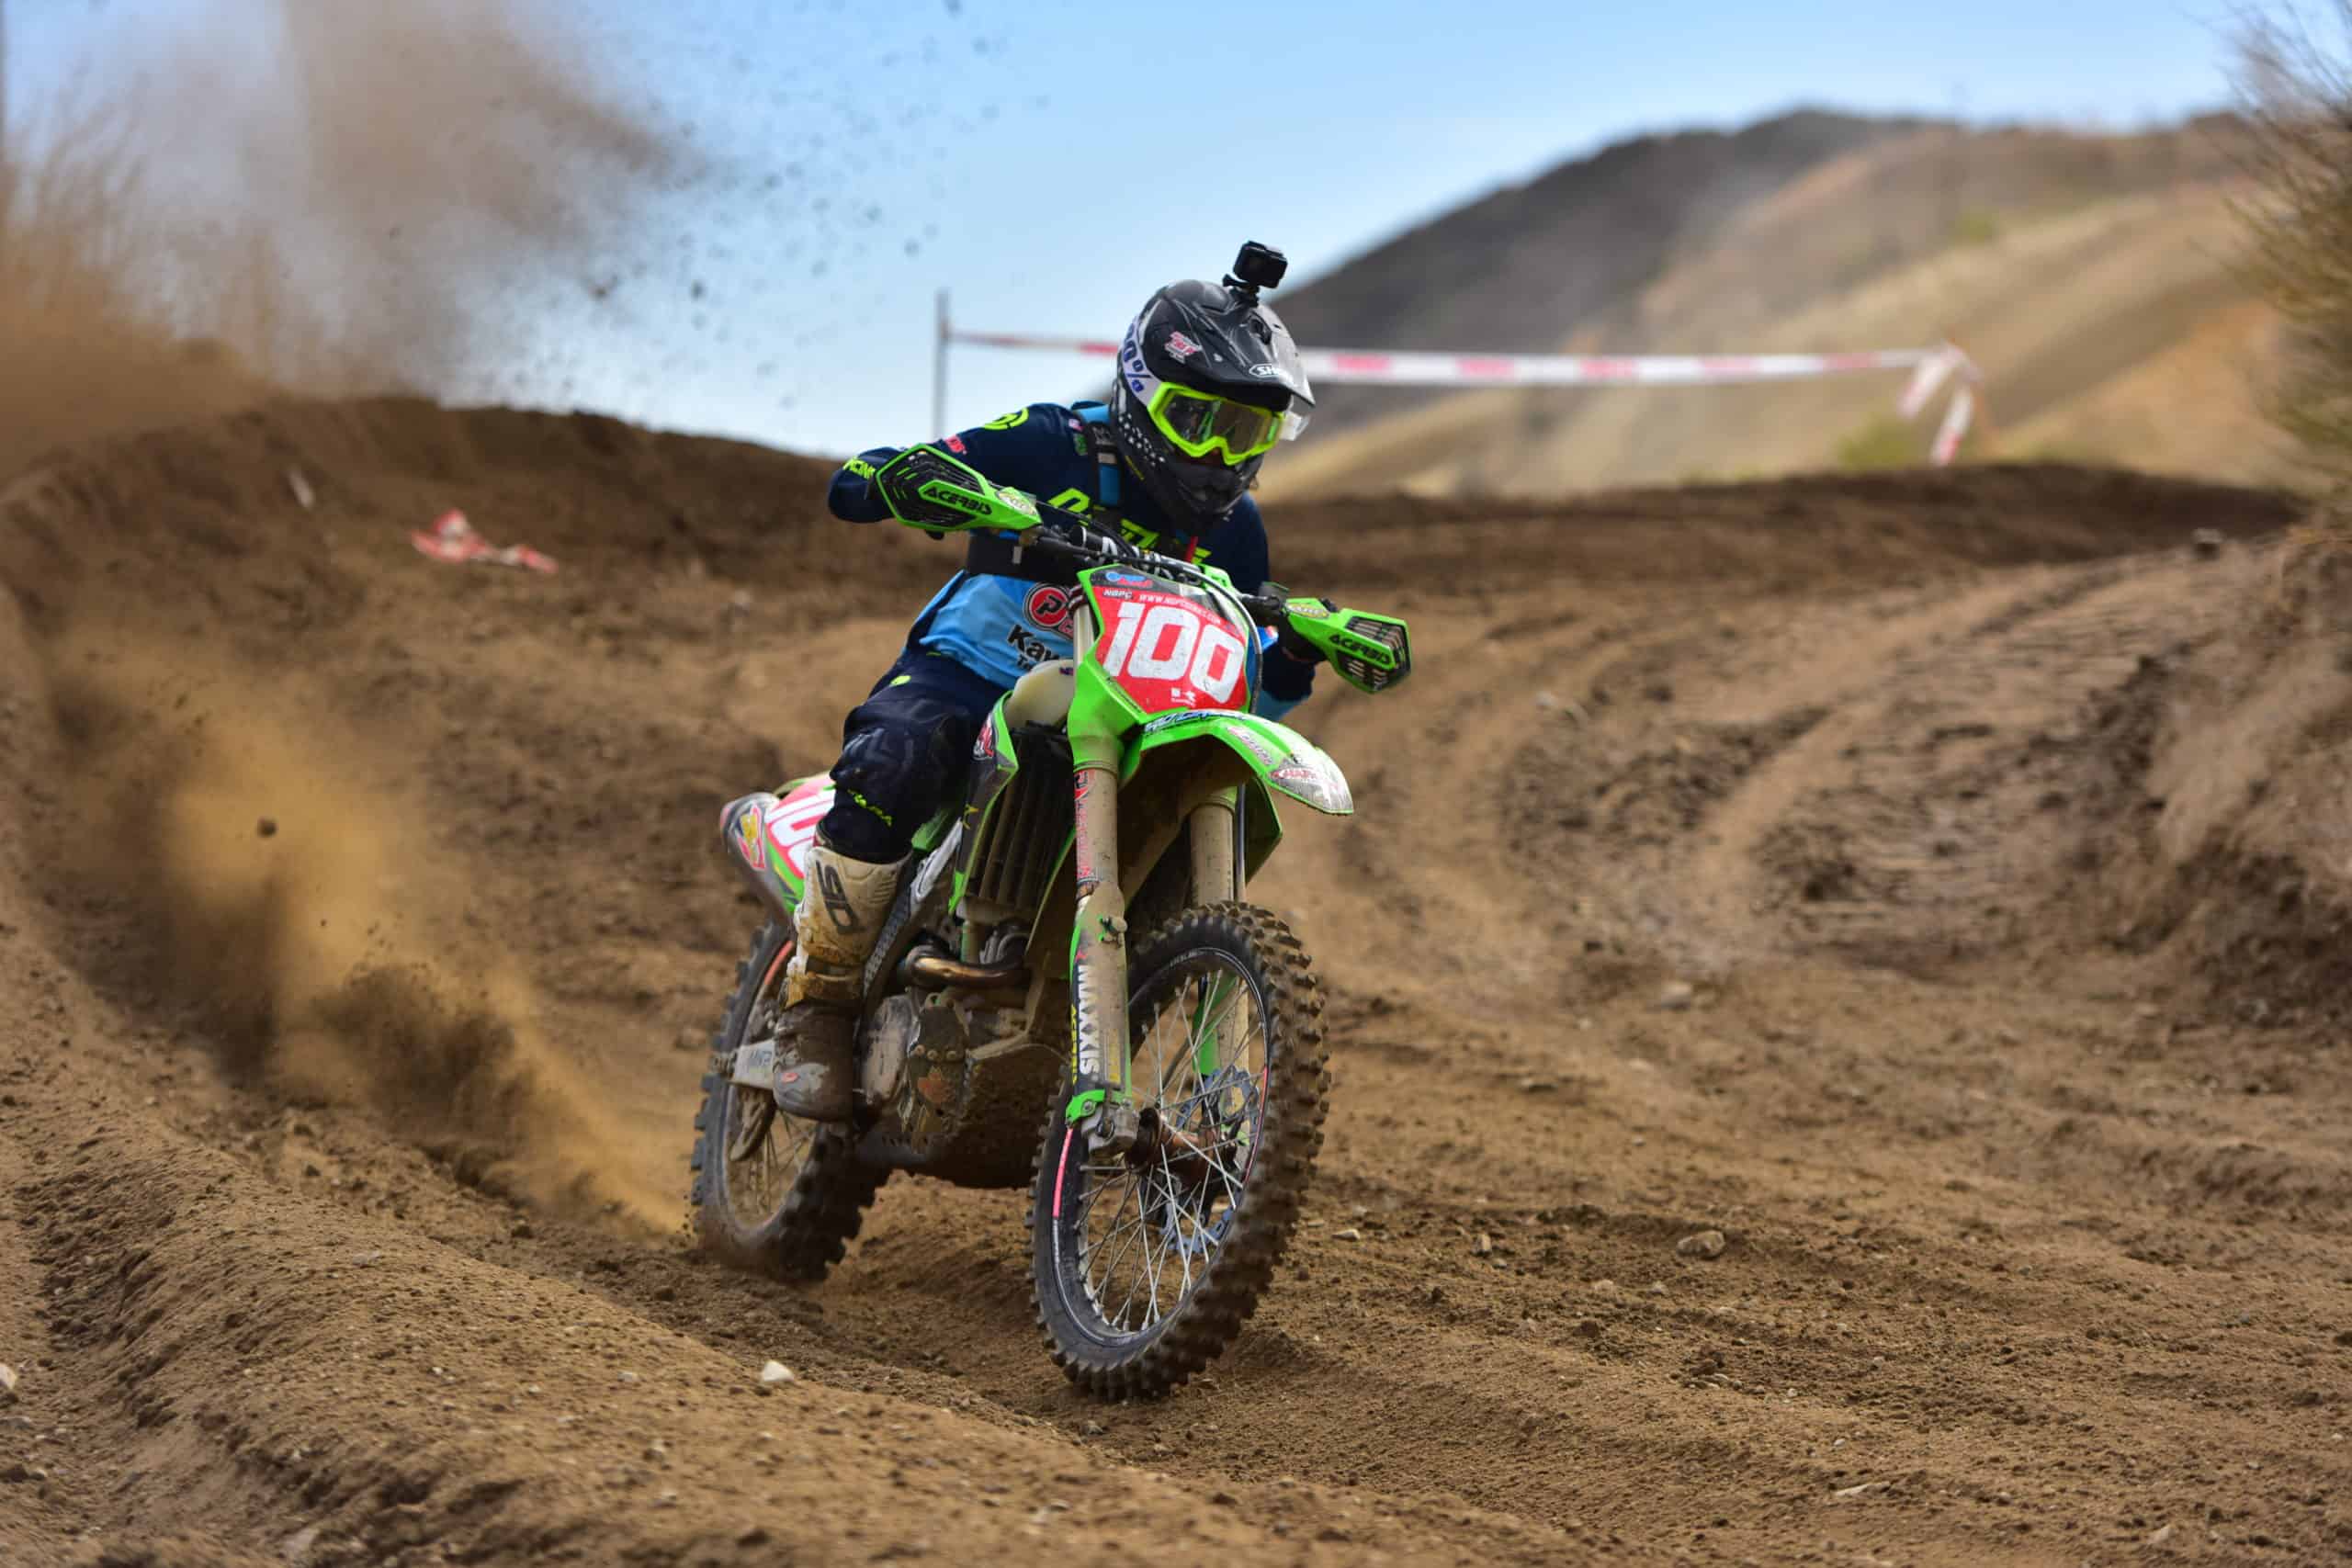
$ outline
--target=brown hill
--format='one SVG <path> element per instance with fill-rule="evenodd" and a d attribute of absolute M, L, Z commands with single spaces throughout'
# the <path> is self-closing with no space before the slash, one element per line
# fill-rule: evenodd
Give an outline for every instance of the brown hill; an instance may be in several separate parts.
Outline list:
<path fill-rule="evenodd" d="M 1724 214 L 1628 286 L 1571 315 L 1529 320 L 1515 347 L 1691 353 L 1904 346 L 1954 335 L 1986 368 L 1992 421 L 1979 454 L 2077 457 L 2246 479 L 2285 473 L 2285 456 L 2253 412 L 2274 328 L 2233 272 L 2237 128 L 2225 118 L 2131 136 L 1916 127 L 1821 161 Z M 1919 459 L 1927 441 L 1891 419 L 1898 379 L 1875 376 L 1759 388 L 1432 394 L 1404 413 L 1350 429 L 1341 389 L 1335 412 L 1269 476 L 1272 494 L 1385 488 L 1539 493 L 1600 484 Z M 1418 330 L 1419 316 L 1408 305 L 1384 335 L 1369 321 L 1350 323 L 1373 342 Z M 1484 224 L 1464 229 L 1466 248 L 1495 243 Z M 1423 243 L 1432 248 L 1451 230 L 1442 219 Z"/>
<path fill-rule="evenodd" d="M 1582 327 L 1609 321 L 1678 257 L 1702 246 L 1744 208 L 1826 162 L 1918 132 L 1928 123 L 1803 110 L 1731 132 L 1708 130 L 1636 137 L 1464 204 L 1389 240 L 1282 299 L 1283 315 L 1304 344 L 1346 347 L 1512 351 L 1554 346 Z M 1317 403 L 1317 424 L 1327 433 L 1430 399 L 1426 390 L 1334 388 Z"/>
<path fill-rule="evenodd" d="M 2344 590 L 2323 542 L 2284 547 L 2278 495 L 2050 464 L 1603 494 L 1567 504 L 1385 500 L 1292 509 L 1278 547 L 1291 581 L 1414 617 L 1420 671 L 1384 700 L 1326 692 L 1297 716 L 1355 779 L 1358 819 L 1304 822 L 1253 896 L 1287 912 L 1321 961 L 1340 1086 L 1305 1230 L 1265 1308 L 1216 1374 L 1156 1404 L 1083 1404 L 1037 1348 L 1018 1197 L 896 1183 L 832 1281 L 805 1292 L 717 1269 L 672 1232 L 707 1026 L 752 918 L 709 840 L 720 799 L 820 762 L 950 552 L 910 534 L 826 523 L 814 462 L 586 421 L 382 402 L 260 412 L 68 454 L 0 491 L 0 1344 L 18 1380 L 0 1410 L 0 1559 L 35 1562 L 1031 1561 L 1051 1529 L 1136 1553 L 1182 1539 L 1221 1561 L 1638 1562 L 1842 1556 L 1969 1562 L 2125 1558 L 2168 1529 L 2222 1557 L 2320 1558 L 2342 1547 L 2341 1283 L 2351 1268 L 2342 811 Z M 557 577 L 428 563 L 403 535 L 447 504 L 560 558 Z M 799 1379 L 763 1394 L 765 1357 Z"/>

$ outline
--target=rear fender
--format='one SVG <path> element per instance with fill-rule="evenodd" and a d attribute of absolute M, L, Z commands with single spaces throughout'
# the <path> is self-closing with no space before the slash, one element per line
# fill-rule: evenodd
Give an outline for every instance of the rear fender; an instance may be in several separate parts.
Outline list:
<path fill-rule="evenodd" d="M 805 886 L 808 857 L 816 841 L 819 825 L 832 805 L 836 792 L 829 773 L 792 780 L 778 793 L 757 792 L 729 802 L 720 812 L 720 838 L 732 863 L 764 903 L 788 919 Z M 933 817 L 915 833 L 912 848 L 926 852 L 944 840 L 956 817 L 952 807 Z"/>
<path fill-rule="evenodd" d="M 831 808 L 835 792 L 829 774 L 820 774 L 790 782 L 778 793 L 756 792 L 730 802 L 721 810 L 720 839 L 729 852 L 729 858 L 761 899 L 777 914 L 788 918 L 805 886 L 808 855 L 815 842 L 819 823 Z"/>

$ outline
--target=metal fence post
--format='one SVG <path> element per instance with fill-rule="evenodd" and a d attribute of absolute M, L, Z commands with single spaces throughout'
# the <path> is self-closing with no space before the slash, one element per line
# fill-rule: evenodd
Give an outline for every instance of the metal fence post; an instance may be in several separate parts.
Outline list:
<path fill-rule="evenodd" d="M 936 302 L 933 400 L 931 428 L 934 438 L 947 434 L 945 409 L 947 367 L 950 335 L 949 290 L 943 287 L 937 290 Z"/>

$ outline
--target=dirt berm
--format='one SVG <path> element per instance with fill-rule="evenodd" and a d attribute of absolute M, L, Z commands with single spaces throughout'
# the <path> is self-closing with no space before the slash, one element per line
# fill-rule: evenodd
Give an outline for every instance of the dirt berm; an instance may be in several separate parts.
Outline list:
<path fill-rule="evenodd" d="M 806 1293 L 727 1274 L 688 1251 L 677 1228 L 700 1047 L 751 919 L 708 841 L 720 799 L 827 761 L 839 720 L 949 560 L 949 547 L 822 518 L 819 464 L 613 423 L 383 402 L 279 409 L 60 457 L 0 492 L 0 1562 L 141 1563 L 1030 1562 L 1045 1554 L 1249 1562 L 2325 1561 L 2352 1554 L 2352 1065 L 2342 1046 L 2352 884 L 2345 559 L 2280 497 L 2055 467 L 1629 493 L 1507 510 L 1390 500 L 1292 509 L 1277 520 L 1285 580 L 1413 617 L 1421 673 L 1388 701 L 1325 694 L 1299 716 L 1358 784 L 1352 822 L 1305 823 L 1256 896 L 1295 919 L 1330 984 L 1339 1095 L 1306 1230 L 1265 1310 L 1215 1374 L 1159 1404 L 1099 1408 L 1069 1393 L 1031 1328 L 1019 1197 L 891 1186 L 836 1279 Z M 405 538 L 447 506 L 562 562 L 556 577 L 430 563 Z"/>

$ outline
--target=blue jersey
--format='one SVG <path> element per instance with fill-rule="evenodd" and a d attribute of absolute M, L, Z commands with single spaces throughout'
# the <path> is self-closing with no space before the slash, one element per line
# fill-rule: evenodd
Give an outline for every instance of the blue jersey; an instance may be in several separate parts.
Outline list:
<path fill-rule="evenodd" d="M 946 438 L 940 445 L 993 481 L 1023 490 L 1066 512 L 1113 512 L 1122 535 L 1143 548 L 1221 568 L 1242 592 L 1255 592 L 1270 577 L 1267 536 L 1254 500 L 1246 497 L 1207 533 L 1195 535 L 1173 526 L 1140 486 L 1123 487 L 1120 467 L 1098 460 L 1087 426 L 1107 416 L 1102 405 L 1038 403 Z M 970 568 L 956 574 L 922 611 L 910 633 L 909 647 L 920 652 L 948 657 L 998 687 L 1008 688 L 1035 664 L 1073 656 L 1069 632 L 1076 579 L 1067 559 L 1025 556 L 1021 575 Z M 891 515 L 866 476 L 900 449 L 870 448 L 835 474 L 828 502 L 835 515 L 858 524 L 882 521 Z M 1258 711 L 1277 716 L 1308 695 L 1314 665 L 1280 653 L 1264 659 Z"/>

